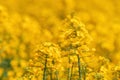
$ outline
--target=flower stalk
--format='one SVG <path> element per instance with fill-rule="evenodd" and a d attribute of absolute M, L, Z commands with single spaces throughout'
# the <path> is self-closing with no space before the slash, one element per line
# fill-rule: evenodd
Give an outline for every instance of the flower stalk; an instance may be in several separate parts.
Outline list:
<path fill-rule="evenodd" d="M 78 68 L 79 76 L 78 80 L 82 80 L 82 76 L 81 69 L 80 57 L 81 56 L 77 55 L 78 61 Z"/>
<path fill-rule="evenodd" d="M 47 55 L 46 55 L 44 68 L 43 75 L 43 80 L 46 80 L 46 76 L 47 66 Z"/>

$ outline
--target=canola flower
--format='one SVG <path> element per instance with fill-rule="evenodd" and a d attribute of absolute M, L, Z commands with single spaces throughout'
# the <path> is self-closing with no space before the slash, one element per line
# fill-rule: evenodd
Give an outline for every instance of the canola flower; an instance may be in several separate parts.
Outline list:
<path fill-rule="evenodd" d="M 99 79 L 98 74 L 99 74 L 102 76 L 104 75 L 100 74 L 98 70 L 102 67 L 101 66 L 105 64 L 104 62 L 101 58 L 97 60 L 95 68 L 98 67 L 97 71 L 93 66 L 91 69 L 91 64 L 89 64 L 93 61 L 89 62 L 86 61 L 90 61 L 90 58 L 96 57 L 91 53 L 95 50 L 88 47 L 91 40 L 91 38 L 88 33 L 83 24 L 81 24 L 78 20 L 73 17 L 73 18 L 69 16 L 65 21 L 67 30 L 66 28 L 64 31 L 61 32 L 64 33 L 60 35 L 59 40 L 57 43 L 53 44 L 49 42 L 42 43 L 35 48 L 35 51 L 36 53 L 32 60 L 31 59 L 29 64 L 30 64 L 27 68 L 26 72 L 24 73 L 22 78 L 20 79 L 30 79 L 34 80 L 38 79 L 45 80 L 78 80 L 86 80 L 90 78 L 87 76 L 93 76 L 92 79 Z M 91 72 L 87 69 L 90 69 L 94 72 Z M 103 78 L 101 77 L 100 77 L 101 80 Z M 102 63 L 97 63 L 100 62 Z M 74 42 L 75 40 L 75 44 Z"/>
<path fill-rule="evenodd" d="M 62 32 L 57 43 L 56 41 L 55 44 L 48 42 L 42 43 L 35 48 L 35 53 L 36 53 L 32 60 L 30 60 L 29 66 L 28 66 L 26 71 L 21 79 L 26 79 L 39 80 L 37 79 L 46 80 L 86 80 L 102 80 L 113 79 L 117 79 L 119 80 L 119 70 L 117 71 L 116 69 L 119 65 L 118 66 L 111 63 L 110 60 L 104 57 L 100 56 L 95 56 L 93 52 L 96 50 L 91 48 L 89 48 L 89 44 L 91 41 L 92 40 L 89 34 L 82 23 L 80 23 L 77 17 L 69 16 L 68 17 L 65 21 L 65 29 L 62 29 L 64 30 L 59 32 Z M 58 64 L 57 65 L 57 66 L 54 65 Z M 108 76 L 105 76 L 106 75 Z M 109 77 L 110 76 L 112 77 Z"/>
<path fill-rule="evenodd" d="M 65 52 L 66 54 L 67 52 L 68 62 L 70 64 L 67 64 L 71 66 L 68 66 L 68 80 L 75 79 L 77 79 L 77 77 L 74 78 L 74 76 L 71 76 L 76 73 L 76 75 L 80 75 L 78 76 L 78 80 L 82 80 L 82 75 L 81 64 L 82 66 L 81 61 L 81 57 L 84 57 L 84 56 L 80 54 L 84 53 L 89 52 L 89 50 L 88 43 L 89 43 L 91 39 L 83 24 L 78 21 L 80 20 L 78 20 L 72 16 L 68 16 L 68 17 L 65 21 L 67 29 L 66 28 L 63 32 L 62 38 L 61 36 L 62 40 L 61 38 L 62 41 L 60 41 L 60 46 L 64 52 L 63 56 L 64 55 L 66 56 Z M 75 57 L 76 55 L 77 60 L 72 59 L 72 60 L 70 59 L 74 56 Z M 77 71 L 73 71 L 74 67 L 75 66 L 75 68 L 78 67 Z M 86 56 L 85 57 L 89 57 L 88 55 Z M 74 63 L 75 65 L 73 65 Z M 84 75 L 85 77 L 85 74 Z"/>
<path fill-rule="evenodd" d="M 42 80 L 43 78 L 49 80 L 49 79 L 68 80 L 75 80 L 79 79 L 84 80 L 119 80 L 120 74 L 119 68 L 120 64 L 120 26 L 120 0 L 103 0 L 105 1 L 97 0 L 56 0 L 58 1 L 50 0 L 52 1 L 44 0 L 9 0 L 3 1 L 5 0 L 0 0 L 0 80 L 16 80 L 17 78 L 21 78 L 21 76 L 25 78 Z M 45 67 L 40 60 L 36 59 L 41 57 L 36 56 L 43 53 L 36 52 L 32 49 L 35 47 L 35 51 L 40 50 L 40 49 L 44 51 L 48 51 L 48 55 L 53 56 L 46 59 L 50 62 L 46 64 L 47 68 L 45 71 L 46 76 L 43 76 L 43 72 Z M 54 45 L 49 49 L 48 46 L 42 45 L 40 43 L 49 43 Z M 58 66 L 54 65 L 51 60 L 55 60 L 57 62 L 58 58 L 60 61 Z M 56 58 L 51 54 L 57 53 L 56 51 L 58 51 L 60 55 L 59 58 L 56 54 Z M 24 76 L 23 75 L 25 71 L 29 73 Z M 66 17 L 69 13 L 73 16 Z M 43 46 L 47 48 L 47 50 L 43 49 Z M 42 47 L 37 48 L 36 45 L 40 46 Z M 51 48 L 52 48 L 54 53 L 51 52 Z M 45 57 L 42 61 L 45 62 Z M 40 63 L 40 68 L 37 67 Z M 86 26 L 84 28 L 83 22 Z M 31 65 L 37 66 L 35 68 Z M 50 70 L 53 73 L 49 73 Z M 93 38 L 91 42 L 91 37 Z M 28 64 L 28 59 L 30 61 Z M 53 68 L 56 67 L 57 69 Z"/>
<path fill-rule="evenodd" d="M 59 73 L 57 72 L 61 70 L 61 66 L 60 62 L 61 64 L 61 60 L 60 57 L 61 59 L 60 52 L 60 51 L 57 45 L 49 42 L 44 42 L 46 43 L 41 43 L 41 45 L 38 45 L 36 49 L 35 47 L 35 55 L 33 59 L 31 61 L 30 59 L 29 66 L 27 69 L 27 73 L 26 71 L 23 76 L 25 76 L 22 78 L 26 78 L 28 77 L 30 79 L 34 79 L 32 80 L 37 79 L 43 80 L 41 79 L 45 80 L 49 79 L 48 77 L 49 75 L 51 80 L 56 79 L 58 79 L 58 75 Z"/>
<path fill-rule="evenodd" d="M 51 75 L 50 80 L 66 79 L 70 80 L 73 79 L 77 79 L 82 80 L 81 63 L 81 54 L 90 50 L 89 49 L 87 46 L 87 45 L 89 42 L 90 37 L 89 37 L 88 33 L 85 29 L 83 24 L 79 23 L 80 22 L 75 19 L 70 17 L 68 17 L 66 21 L 67 21 L 68 24 L 65 26 L 69 29 L 66 29 L 60 37 L 60 41 L 57 41 L 59 42 L 55 44 L 58 44 L 58 50 L 56 45 L 48 42 L 46 42 L 42 44 L 37 48 L 35 48 L 37 53 L 35 57 L 30 62 L 30 67 L 34 68 L 34 67 L 39 69 L 35 71 L 42 72 L 40 73 L 44 76 L 38 75 L 39 79 L 42 79 L 43 76 L 43 78 L 43 80 L 47 80 L 50 79 L 46 76 Z M 49 71 L 49 67 L 51 70 L 52 66 L 54 69 L 55 67 L 57 71 L 55 71 L 55 73 L 56 77 L 57 78 L 52 77 L 52 75 L 53 73 L 50 74 Z M 34 74 L 33 75 L 33 76 L 37 76 L 37 74 L 30 70 L 30 74 Z M 71 61 L 72 56 L 73 57 L 75 57 L 76 55 L 77 61 L 73 59 L 72 60 L 74 61 Z M 66 58 L 68 58 L 68 62 L 61 62 Z M 35 80 L 32 78 L 31 77 L 32 75 L 28 75 L 28 78 Z M 44 69 L 40 71 L 39 68 L 40 67 L 42 66 L 43 68 Z M 76 72 L 76 70 L 71 70 L 71 67 L 74 69 L 74 66 L 77 70 Z M 62 72 L 57 70 L 61 70 L 62 66 L 64 70 Z M 76 76 L 72 76 L 72 75 L 76 73 L 77 73 Z M 65 77 L 64 75 L 68 76 L 67 78 L 63 78 Z M 40 65 L 40 63 L 44 64 L 42 65 L 40 66 Z M 28 72 L 25 74 L 23 75 L 29 74 Z M 60 77 L 58 73 L 60 73 L 61 76 Z M 68 70 L 66 74 L 66 72 L 67 68 Z M 84 79 L 85 77 L 85 72 L 84 74 Z M 88 57 L 90 56 L 86 56 L 84 57 Z M 76 65 L 72 65 L 74 64 L 72 63 L 76 64 Z M 66 65 L 67 64 L 68 65 L 66 68 Z M 77 77 L 77 75 L 78 75 L 80 76 Z M 83 68 L 85 68 L 84 65 Z M 54 72 L 54 71 L 50 71 L 53 72 Z M 75 44 L 74 42 L 75 40 Z M 80 51 L 82 52 L 79 52 Z M 60 62 L 62 63 L 59 63 Z M 78 74 L 77 72 L 78 71 Z"/>

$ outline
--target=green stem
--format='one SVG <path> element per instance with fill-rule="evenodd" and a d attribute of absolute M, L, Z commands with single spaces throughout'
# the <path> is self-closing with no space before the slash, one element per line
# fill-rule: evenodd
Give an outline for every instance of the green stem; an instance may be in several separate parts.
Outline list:
<path fill-rule="evenodd" d="M 58 75 L 60 73 L 57 71 L 55 72 L 56 76 L 56 80 L 60 80 L 59 79 Z"/>
<path fill-rule="evenodd" d="M 84 74 L 84 80 L 86 80 L 86 65 L 84 68 L 83 76 Z"/>
<path fill-rule="evenodd" d="M 73 69 L 73 65 L 72 63 L 71 73 L 70 80 L 72 80 Z"/>
<path fill-rule="evenodd" d="M 70 68 L 68 68 L 68 79 L 66 80 L 70 80 Z M 70 65 L 70 56 L 68 57 L 69 63 Z"/>
<path fill-rule="evenodd" d="M 53 69 L 51 68 L 50 80 L 53 80 Z M 53 59 L 52 62 L 53 66 L 55 63 Z"/>
<path fill-rule="evenodd" d="M 81 65 L 80 61 L 80 57 L 81 56 L 77 55 L 78 60 L 78 64 L 79 74 L 79 79 L 77 80 L 82 80 L 81 70 L 81 66 L 80 63 Z"/>
<path fill-rule="evenodd" d="M 43 80 L 46 80 L 46 76 L 47 64 L 47 54 L 46 56 L 45 63 L 43 75 Z"/>
<path fill-rule="evenodd" d="M 53 80 L 52 76 L 53 72 L 52 74 L 52 70 L 51 68 L 50 80 Z"/>

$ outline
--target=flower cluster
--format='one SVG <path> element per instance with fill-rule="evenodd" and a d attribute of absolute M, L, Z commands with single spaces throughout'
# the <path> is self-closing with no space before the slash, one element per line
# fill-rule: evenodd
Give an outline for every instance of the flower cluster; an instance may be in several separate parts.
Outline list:
<path fill-rule="evenodd" d="M 103 0 L 105 1 L 97 0 L 55 0 L 57 1 L 51 0 L 52 1 L 46 0 L 0 0 L 0 80 L 14 80 L 18 79 L 23 80 L 77 80 L 120 80 L 120 0 Z"/>
<path fill-rule="evenodd" d="M 29 65 L 27 68 L 27 69 L 23 75 L 23 80 L 27 78 L 28 79 L 32 79 L 32 80 L 36 79 L 51 80 L 56 80 L 60 79 L 64 80 L 68 79 L 69 80 L 79 79 L 80 80 L 88 78 L 85 76 L 89 73 L 87 73 L 87 69 L 90 65 L 89 62 L 85 62 L 89 60 L 86 60 L 92 58 L 94 49 L 90 49 L 89 46 L 90 40 L 91 42 L 91 38 L 90 36 L 85 28 L 85 26 L 75 17 L 68 16 L 68 17 L 65 21 L 65 29 L 60 30 L 61 33 L 58 38 L 60 39 L 56 42 L 44 42 L 39 45 L 35 47 L 35 56 L 30 60 Z"/>

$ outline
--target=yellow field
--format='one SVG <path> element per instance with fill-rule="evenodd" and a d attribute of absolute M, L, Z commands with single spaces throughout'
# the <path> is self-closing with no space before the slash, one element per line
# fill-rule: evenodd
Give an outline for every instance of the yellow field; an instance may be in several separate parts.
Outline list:
<path fill-rule="evenodd" d="M 120 0 L 0 0 L 0 80 L 120 80 Z"/>

